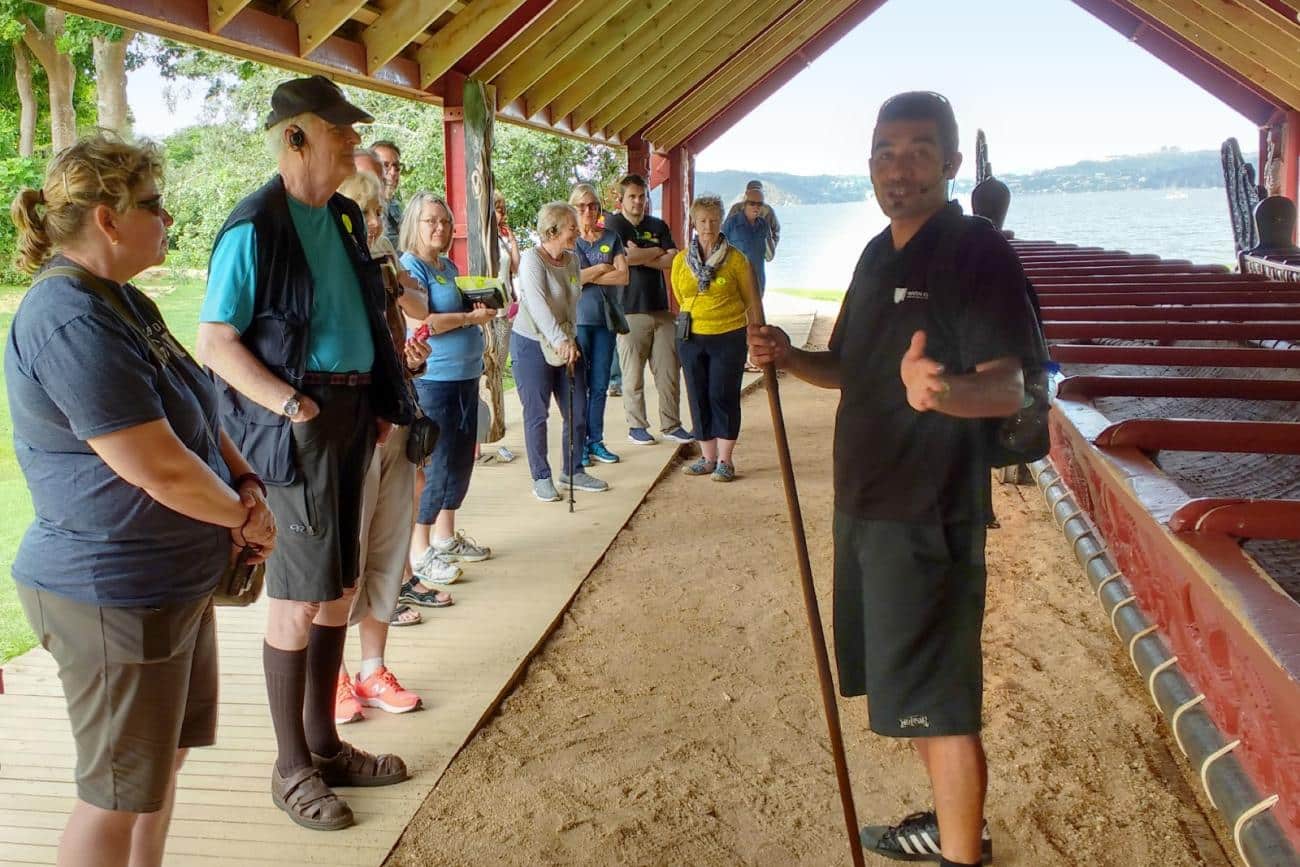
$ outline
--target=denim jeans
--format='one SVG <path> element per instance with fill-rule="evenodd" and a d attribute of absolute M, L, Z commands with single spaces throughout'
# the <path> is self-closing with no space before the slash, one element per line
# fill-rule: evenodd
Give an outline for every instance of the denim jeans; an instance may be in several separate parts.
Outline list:
<path fill-rule="evenodd" d="M 592 326 L 580 325 L 576 329 L 576 338 L 587 368 L 587 432 L 586 445 L 592 445 L 603 442 L 604 419 L 611 366 L 611 359 L 616 358 L 615 347 L 615 334 L 603 325 Z"/>
<path fill-rule="evenodd" d="M 468 380 L 444 382 L 419 379 L 414 380 L 420 406 L 425 415 L 438 424 L 440 430 L 436 446 L 424 468 L 425 479 L 419 501 L 417 523 L 428 525 L 433 524 L 440 510 L 459 509 L 467 493 L 474 464 L 478 415 L 478 378 Z"/>
<path fill-rule="evenodd" d="M 573 414 L 570 418 L 569 404 L 571 379 L 565 366 L 553 367 L 547 363 L 538 342 L 515 333 L 511 334 L 511 354 L 514 359 L 513 369 L 519 397 L 523 408 L 525 441 L 531 476 L 534 480 L 552 477 L 548 454 L 548 421 L 552 396 L 556 399 L 564 422 L 562 434 L 563 472 L 570 475 L 579 463 L 586 441 L 586 368 L 580 363 L 575 365 L 572 386 Z M 571 425 L 573 450 L 568 449 Z"/>

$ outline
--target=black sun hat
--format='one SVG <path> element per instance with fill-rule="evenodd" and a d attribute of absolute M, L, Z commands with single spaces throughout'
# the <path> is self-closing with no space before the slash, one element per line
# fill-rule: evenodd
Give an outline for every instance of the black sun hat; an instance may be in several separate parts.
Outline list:
<path fill-rule="evenodd" d="M 320 74 L 305 78 L 291 79 L 277 86 L 271 97 L 271 109 L 264 124 L 267 129 L 284 120 L 305 113 L 315 114 L 327 122 L 335 124 L 373 123 L 374 117 L 349 102 L 340 88 L 332 81 Z"/>

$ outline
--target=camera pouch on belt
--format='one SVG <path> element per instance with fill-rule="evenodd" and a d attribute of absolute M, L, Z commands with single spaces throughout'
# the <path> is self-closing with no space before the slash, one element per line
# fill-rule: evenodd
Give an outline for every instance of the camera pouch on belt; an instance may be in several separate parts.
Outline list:
<path fill-rule="evenodd" d="M 689 341 L 692 335 L 692 318 L 689 311 L 680 311 L 676 316 L 674 324 L 675 336 L 678 341 Z"/>

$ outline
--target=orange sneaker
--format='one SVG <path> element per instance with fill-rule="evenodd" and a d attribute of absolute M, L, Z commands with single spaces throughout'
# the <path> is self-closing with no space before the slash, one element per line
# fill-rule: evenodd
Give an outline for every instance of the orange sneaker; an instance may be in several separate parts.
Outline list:
<path fill-rule="evenodd" d="M 364 720 L 364 714 L 360 703 L 354 690 L 353 683 L 347 674 L 340 671 L 336 690 L 335 721 L 336 725 L 348 724 Z"/>
<path fill-rule="evenodd" d="M 358 678 L 355 684 L 355 690 L 357 698 L 361 704 L 367 707 L 375 707 L 394 714 L 404 713 L 418 709 L 422 703 L 421 697 L 400 686 L 395 676 L 387 667 L 381 667 L 365 679 Z"/>

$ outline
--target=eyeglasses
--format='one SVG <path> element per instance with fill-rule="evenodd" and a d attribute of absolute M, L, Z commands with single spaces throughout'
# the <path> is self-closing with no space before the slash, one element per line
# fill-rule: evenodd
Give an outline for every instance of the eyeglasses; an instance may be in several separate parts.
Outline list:
<path fill-rule="evenodd" d="M 575 208 L 580 211 L 591 210 L 599 210 L 600 206 L 598 202 L 587 202 L 583 203 L 579 203 Z"/>
<path fill-rule="evenodd" d="M 154 215 L 161 217 L 165 211 L 162 194 L 160 194 L 143 200 L 137 201 L 133 206 L 148 211 Z"/>
<path fill-rule="evenodd" d="M 451 220 L 444 218 L 422 218 L 418 220 L 421 224 L 432 225 L 442 224 L 451 225 Z"/>
<path fill-rule="evenodd" d="M 762 201 L 746 200 L 744 205 L 747 207 L 762 207 L 763 203 Z"/>
<path fill-rule="evenodd" d="M 380 160 L 381 169 L 385 171 L 392 169 L 400 172 L 402 169 L 402 165 L 400 161 L 396 162 L 392 162 Z"/>

